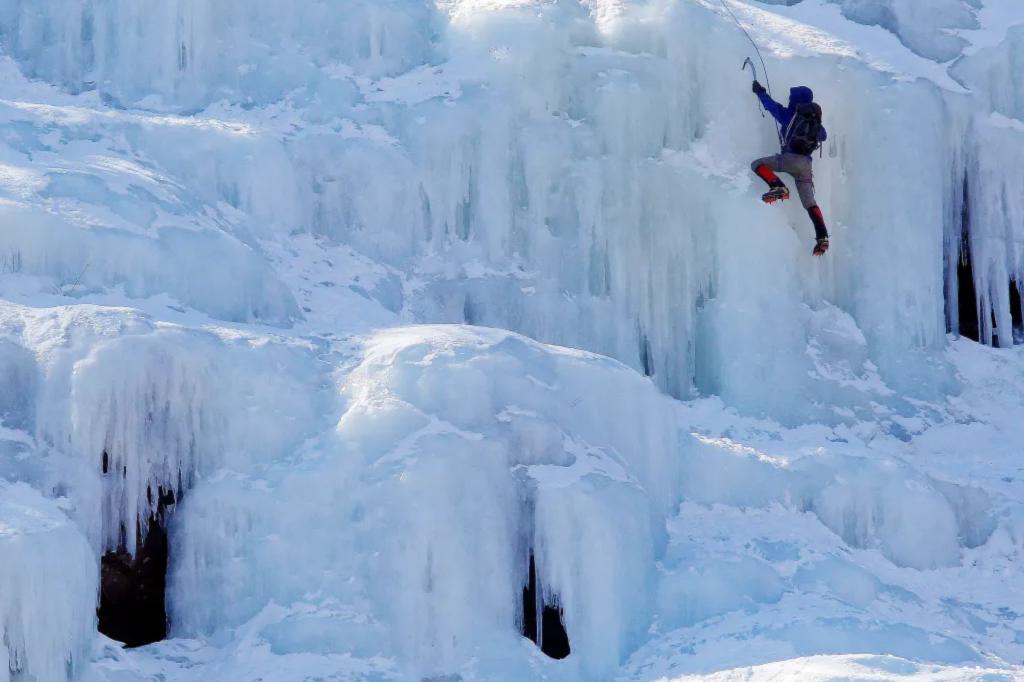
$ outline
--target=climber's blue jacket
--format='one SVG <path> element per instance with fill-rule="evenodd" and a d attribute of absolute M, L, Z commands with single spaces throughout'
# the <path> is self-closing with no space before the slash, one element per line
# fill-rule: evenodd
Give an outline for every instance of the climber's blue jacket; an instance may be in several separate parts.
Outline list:
<path fill-rule="evenodd" d="M 782 131 L 786 132 L 794 114 L 796 106 L 800 104 L 813 102 L 814 95 L 812 90 L 805 86 L 798 86 L 790 89 L 789 105 L 785 107 L 771 98 L 766 92 L 759 92 L 758 96 L 763 106 L 778 122 Z M 820 141 L 824 142 L 827 138 L 827 133 L 824 127 L 821 128 Z M 788 139 L 783 144 L 783 152 L 792 152 L 788 147 Z"/>

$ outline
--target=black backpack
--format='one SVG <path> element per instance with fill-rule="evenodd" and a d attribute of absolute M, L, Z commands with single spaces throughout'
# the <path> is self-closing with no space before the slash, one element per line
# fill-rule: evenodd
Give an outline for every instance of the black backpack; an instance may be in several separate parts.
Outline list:
<path fill-rule="evenodd" d="M 785 140 L 787 149 L 795 153 L 809 155 L 819 148 L 822 128 L 822 109 L 818 104 L 811 102 L 796 105 L 793 117 L 786 131 Z"/>

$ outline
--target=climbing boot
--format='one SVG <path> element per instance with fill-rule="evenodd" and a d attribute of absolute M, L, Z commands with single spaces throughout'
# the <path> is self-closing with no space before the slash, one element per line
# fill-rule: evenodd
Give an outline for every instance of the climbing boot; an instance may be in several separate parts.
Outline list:
<path fill-rule="evenodd" d="M 829 247 L 829 238 L 827 237 L 817 238 L 816 240 L 814 248 L 812 252 L 812 256 L 822 256 L 828 251 Z"/>
<path fill-rule="evenodd" d="M 784 201 L 790 198 L 790 194 L 788 189 L 784 185 L 772 187 L 766 193 L 762 195 L 762 200 L 767 204 L 772 204 L 778 201 Z"/>

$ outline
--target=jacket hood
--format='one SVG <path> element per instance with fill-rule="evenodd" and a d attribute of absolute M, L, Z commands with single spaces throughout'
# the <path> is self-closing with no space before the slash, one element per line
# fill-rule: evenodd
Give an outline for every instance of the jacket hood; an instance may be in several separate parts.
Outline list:
<path fill-rule="evenodd" d="M 799 86 L 791 88 L 790 93 L 789 106 L 791 107 L 800 104 L 813 102 L 813 91 L 809 88 L 805 86 Z"/>

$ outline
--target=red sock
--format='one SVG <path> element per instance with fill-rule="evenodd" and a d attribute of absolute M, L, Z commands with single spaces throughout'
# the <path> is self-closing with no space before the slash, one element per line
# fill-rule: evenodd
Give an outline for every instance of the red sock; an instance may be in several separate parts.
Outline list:
<path fill-rule="evenodd" d="M 816 205 L 807 209 L 809 215 L 814 226 L 817 239 L 827 238 L 828 234 L 822 212 L 819 207 Z"/>
<path fill-rule="evenodd" d="M 755 169 L 755 173 L 771 187 L 781 186 L 783 184 L 779 177 L 765 164 L 761 164 Z"/>

